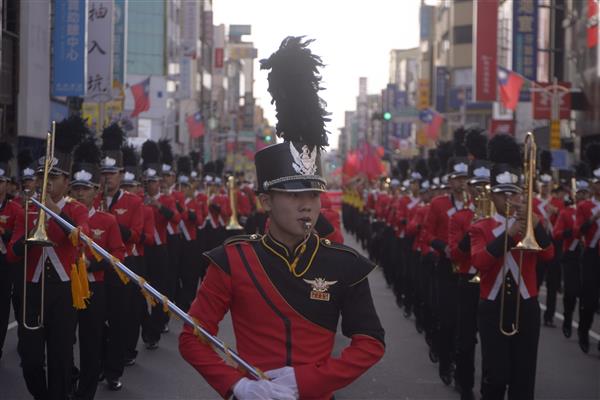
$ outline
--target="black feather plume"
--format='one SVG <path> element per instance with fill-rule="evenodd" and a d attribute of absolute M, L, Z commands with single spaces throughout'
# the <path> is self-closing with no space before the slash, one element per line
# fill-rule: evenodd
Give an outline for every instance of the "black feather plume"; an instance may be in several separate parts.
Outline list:
<path fill-rule="evenodd" d="M 32 155 L 31 151 L 28 147 L 27 149 L 20 150 L 17 156 L 17 162 L 19 170 L 23 171 L 22 170 L 28 167 L 33 163 L 34 159 Z"/>
<path fill-rule="evenodd" d="M 429 170 L 426 159 L 420 158 L 419 158 L 416 163 L 415 170 L 417 172 L 421 175 L 423 179 L 426 179 L 429 175 Z"/>
<path fill-rule="evenodd" d="M 437 157 L 439 161 L 440 165 L 439 171 L 443 173 L 445 172 L 448 164 L 449 159 L 453 156 L 454 152 L 454 147 L 453 142 L 447 141 L 449 142 L 439 142 L 437 149 Z"/>
<path fill-rule="evenodd" d="M 440 167 L 440 162 L 437 156 L 437 150 L 435 149 L 430 149 L 428 152 L 427 165 L 431 176 L 436 176 L 439 174 L 441 166 Z"/>
<path fill-rule="evenodd" d="M 172 165 L 174 160 L 171 144 L 169 139 L 161 139 L 158 141 L 158 145 L 160 150 L 160 160 L 163 164 Z"/>
<path fill-rule="evenodd" d="M 462 126 L 454 131 L 453 136 L 453 155 L 457 157 L 467 157 L 467 150 L 465 146 L 465 141 L 466 131 Z"/>
<path fill-rule="evenodd" d="M 85 137 L 90 135 L 90 131 L 81 117 L 73 115 L 56 124 L 55 131 L 55 137 L 54 141 L 56 150 L 66 154 L 71 153 L 75 146 L 83 141 Z"/>
<path fill-rule="evenodd" d="M 183 175 L 189 176 L 191 174 L 192 168 L 192 163 L 190 157 L 186 156 L 182 156 L 177 159 L 177 170 L 178 174 Z"/>
<path fill-rule="evenodd" d="M 487 150 L 488 138 L 486 133 L 484 130 L 477 128 L 472 128 L 467 131 L 465 138 L 465 145 L 467 149 L 469 155 L 475 159 L 483 160 L 487 160 L 488 156 Z"/>
<path fill-rule="evenodd" d="M 102 136 L 102 145 L 101 149 L 106 151 L 107 150 L 118 150 L 122 147 L 125 140 L 125 133 L 121 127 L 117 123 L 113 123 L 107 127 L 103 129 Z"/>
<path fill-rule="evenodd" d="M 76 147 L 74 151 L 73 158 L 74 163 L 80 163 L 99 164 L 101 159 L 101 153 L 93 138 L 89 137 L 82 142 Z"/>
<path fill-rule="evenodd" d="M 123 156 L 123 165 L 125 166 L 134 167 L 138 165 L 138 159 L 137 154 L 134 147 L 130 145 L 126 145 L 121 148 Z"/>
<path fill-rule="evenodd" d="M 551 173 L 551 169 L 553 158 L 552 153 L 548 150 L 542 150 L 540 153 L 540 162 L 539 169 L 541 173 Z"/>
<path fill-rule="evenodd" d="M 198 151 L 191 151 L 190 153 L 190 157 L 193 169 L 197 168 L 200 161 L 200 152 Z"/>
<path fill-rule="evenodd" d="M 148 140 L 142 144 L 141 155 L 144 165 L 155 164 L 160 163 L 160 151 L 159 147 L 157 143 L 151 140 Z"/>
<path fill-rule="evenodd" d="M 581 179 L 587 179 L 589 176 L 589 170 L 588 166 L 585 162 L 581 162 L 575 165 L 575 174 L 576 178 Z"/>
<path fill-rule="evenodd" d="M 205 176 L 208 175 L 213 175 L 215 172 L 215 165 L 213 161 L 206 162 L 203 168 L 203 173 Z"/>
<path fill-rule="evenodd" d="M 397 164 L 398 173 L 399 179 L 403 180 L 407 179 L 408 175 L 408 171 L 410 167 L 410 164 L 408 160 L 404 159 L 400 159 Z"/>
<path fill-rule="evenodd" d="M 3 142 L 1 143 L 0 144 L 0 162 L 8 163 L 14 156 L 13 152 L 12 147 L 9 143 Z"/>
<path fill-rule="evenodd" d="M 589 144 L 586 148 L 585 152 L 586 158 L 589 164 L 591 170 L 594 170 L 600 167 L 600 142 L 595 142 Z"/>
<path fill-rule="evenodd" d="M 330 120 L 325 109 L 326 104 L 319 96 L 321 77 L 318 69 L 324 66 L 320 57 L 312 53 L 308 47 L 314 40 L 303 41 L 304 37 L 289 37 L 283 40 L 278 50 L 267 59 L 260 61 L 261 69 L 270 70 L 268 77 L 268 90 L 272 97 L 272 103 L 275 103 L 277 120 L 276 131 L 277 136 L 281 137 L 286 141 L 293 141 L 322 147 L 328 144 L 327 132 L 324 123 Z"/>
<path fill-rule="evenodd" d="M 521 168 L 522 162 L 520 147 L 512 136 L 504 134 L 497 134 L 488 142 L 488 148 L 489 160 L 494 163 L 505 163 L 510 165 L 515 168 Z"/>
<path fill-rule="evenodd" d="M 223 169 L 224 171 L 225 164 L 223 159 L 219 159 L 215 161 L 215 171 L 214 171 L 216 176 L 221 176 L 223 173 Z"/>

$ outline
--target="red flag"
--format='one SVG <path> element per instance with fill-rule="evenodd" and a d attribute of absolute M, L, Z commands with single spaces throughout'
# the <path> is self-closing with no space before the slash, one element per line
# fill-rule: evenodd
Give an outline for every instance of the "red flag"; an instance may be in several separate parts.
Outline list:
<path fill-rule="evenodd" d="M 131 118 L 138 116 L 142 112 L 148 111 L 150 108 L 150 98 L 149 94 L 150 90 L 150 77 L 145 79 L 145 80 L 130 87 L 135 102 L 134 109 L 131 114 Z"/>
<path fill-rule="evenodd" d="M 380 177 L 384 173 L 385 169 L 376 148 L 365 142 L 361 149 L 361 155 L 362 157 L 360 170 L 365 173 L 369 180 L 374 180 Z"/>
<path fill-rule="evenodd" d="M 501 101 L 504 107 L 511 110 L 515 109 L 518 103 L 520 91 L 524 81 L 523 77 L 516 73 L 501 67 L 498 70 L 498 82 L 500 90 L 500 95 Z"/>
<path fill-rule="evenodd" d="M 200 111 L 186 117 L 186 121 L 189 133 L 191 138 L 198 138 L 204 136 L 204 123 L 202 119 L 202 115 Z"/>
<path fill-rule="evenodd" d="M 439 133 L 439 131 L 444 119 L 442 115 L 436 111 L 429 108 L 421 111 L 419 117 L 421 121 L 425 124 L 425 132 L 428 137 L 433 140 L 437 140 Z"/>

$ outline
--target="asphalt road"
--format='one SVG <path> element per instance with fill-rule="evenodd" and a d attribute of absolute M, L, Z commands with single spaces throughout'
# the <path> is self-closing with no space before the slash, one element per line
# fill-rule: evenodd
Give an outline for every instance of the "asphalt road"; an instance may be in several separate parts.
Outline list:
<path fill-rule="evenodd" d="M 352 385 L 336 394 L 336 399 L 458 399 L 458 395 L 453 389 L 442 384 L 437 374 L 437 365 L 430 362 L 424 338 L 414 329 L 414 321 L 405 319 L 395 304 L 392 292 L 387 288 L 381 272 L 377 269 L 369 278 L 376 306 L 386 332 L 386 354 L 380 362 Z M 152 351 L 141 349 L 136 365 L 127 368 L 123 377 L 124 389 L 119 392 L 110 392 L 100 383 L 96 398 L 113 400 L 136 399 L 214 399 L 218 397 L 196 372 L 180 357 L 177 348 L 177 338 L 181 325 L 180 321 L 171 321 L 171 332 L 163 335 L 159 349 Z M 597 349 L 597 335 L 592 339 L 590 355 L 585 355 L 579 349 L 574 335 L 571 339 L 564 338 L 559 328 L 542 328 L 539 349 L 536 392 L 536 399 L 571 399 L 575 400 L 600 399 L 600 358 Z M 16 350 L 16 328 L 11 328 L 8 333 L 3 357 L 0 361 L 0 399 L 30 399 L 23 380 Z M 230 320 L 228 316 L 223 322 L 219 336 L 229 343 L 235 343 Z M 348 343 L 347 339 L 338 334 L 336 353 Z M 478 367 L 476 382 L 479 386 L 480 371 Z M 348 244 L 354 244 L 351 238 L 347 238 Z"/>

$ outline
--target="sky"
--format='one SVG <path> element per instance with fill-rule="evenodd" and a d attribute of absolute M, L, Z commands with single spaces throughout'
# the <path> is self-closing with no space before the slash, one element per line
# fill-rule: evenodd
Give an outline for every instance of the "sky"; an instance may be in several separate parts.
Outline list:
<path fill-rule="evenodd" d="M 319 93 L 328 104 L 327 109 L 331 114 L 332 121 L 326 126 L 330 132 L 330 146 L 336 147 L 340 127 L 344 126 L 344 111 L 355 109 L 359 77 L 368 77 L 368 93 L 379 93 L 388 83 L 390 50 L 417 47 L 419 37 L 419 0 L 213 0 L 214 24 L 252 24 L 252 34 L 243 38 L 247 41 L 252 41 L 258 50 L 258 59 L 266 58 L 275 51 L 286 36 L 304 36 L 317 40 L 310 46 L 314 53 L 321 56 L 326 66 L 321 72 L 325 89 Z M 275 109 L 270 103 L 271 98 L 267 91 L 267 71 L 260 71 L 256 61 L 254 93 L 258 104 L 265 109 L 265 115 L 271 124 L 275 124 Z"/>

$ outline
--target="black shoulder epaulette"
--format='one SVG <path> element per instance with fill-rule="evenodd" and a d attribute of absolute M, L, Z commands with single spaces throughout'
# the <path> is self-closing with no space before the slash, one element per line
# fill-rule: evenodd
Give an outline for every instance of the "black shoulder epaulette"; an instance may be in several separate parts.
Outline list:
<path fill-rule="evenodd" d="M 347 252 L 355 256 L 355 257 L 359 257 L 360 255 L 357 251 L 350 247 L 346 246 L 342 244 L 332 242 L 331 240 L 324 238 L 320 238 L 320 244 L 326 247 L 338 250 Z"/>
<path fill-rule="evenodd" d="M 251 234 L 249 235 L 237 235 L 229 238 L 225 240 L 224 245 L 229 245 L 241 242 L 253 242 L 261 240 L 262 236 L 258 234 Z"/>

